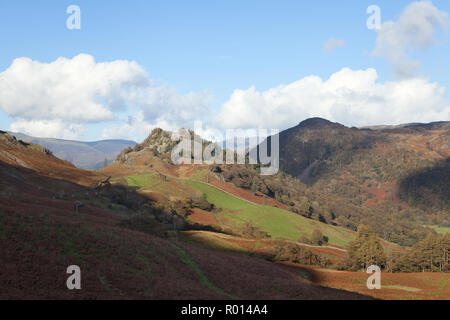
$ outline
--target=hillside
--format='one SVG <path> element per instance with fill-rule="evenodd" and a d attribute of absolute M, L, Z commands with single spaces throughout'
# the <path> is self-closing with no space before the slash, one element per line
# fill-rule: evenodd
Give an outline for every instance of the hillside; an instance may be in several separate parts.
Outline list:
<path fill-rule="evenodd" d="M 441 122 L 426 124 L 411 124 L 374 130 L 351 128 L 319 118 L 304 120 L 297 126 L 280 133 L 280 162 L 281 170 L 276 176 L 260 176 L 258 166 L 243 165 L 237 166 L 224 165 L 208 167 L 221 180 L 232 183 L 239 188 L 264 195 L 281 203 L 286 209 L 304 217 L 355 231 L 360 224 L 370 225 L 384 239 L 398 244 L 410 246 L 424 238 L 431 230 L 423 225 L 447 227 L 449 223 L 449 198 L 448 159 L 450 155 L 450 122 Z M 128 168 L 139 168 L 142 172 L 149 169 L 147 165 L 156 159 L 162 160 L 161 165 L 157 160 L 155 165 L 167 173 L 171 166 L 170 153 L 176 142 L 170 141 L 170 134 L 159 129 L 153 131 L 145 142 L 123 151 L 113 166 L 120 164 Z"/>
<path fill-rule="evenodd" d="M 2 182 L 9 186 L 5 182 L 9 179 L 14 179 L 26 184 L 28 181 L 26 177 L 28 175 L 34 180 L 36 177 L 36 173 L 44 177 L 66 181 L 82 185 L 89 186 L 95 185 L 98 181 L 102 179 L 102 176 L 86 170 L 78 169 L 70 162 L 55 157 L 49 149 L 39 145 L 22 141 L 17 139 L 6 132 L 0 131 L 0 159 L 3 169 L 3 174 L 9 178 Z M 11 169 L 8 170 L 4 169 L 7 167 Z"/>
<path fill-rule="evenodd" d="M 413 169 L 430 166 L 450 156 L 450 122 L 444 122 L 425 124 L 410 124 L 397 127 L 372 130 L 368 129 L 349 128 L 337 123 L 333 123 L 324 119 L 312 118 L 302 122 L 297 126 L 280 133 L 280 166 L 283 171 L 299 179 L 308 184 L 313 184 L 321 179 L 338 178 L 344 170 L 351 168 L 355 171 L 362 169 L 369 169 L 364 178 L 373 178 L 383 182 L 398 180 Z M 384 158 L 384 163 L 376 163 L 377 157 L 382 155 L 390 158 Z M 361 168 L 364 164 L 367 168 Z"/>
<path fill-rule="evenodd" d="M 175 166 L 163 156 L 171 147 L 164 148 L 164 152 L 155 152 L 155 142 L 166 135 L 160 131 L 134 150 L 128 150 L 109 166 L 96 172 L 79 169 L 68 162 L 58 159 L 43 147 L 22 142 L 5 133 L 0 134 L 0 238 L 0 253 L 7 263 L 0 277 L 2 288 L 0 298 L 42 298 L 85 299 L 89 298 L 138 299 L 365 299 L 374 293 L 364 289 L 365 278 L 363 273 L 345 273 L 345 276 L 360 277 L 363 284 L 350 284 L 317 277 L 320 272 L 328 273 L 331 269 L 311 269 L 311 266 L 326 267 L 335 266 L 343 261 L 347 255 L 345 246 L 356 237 L 352 231 L 311 219 L 287 210 L 289 206 L 274 199 L 225 181 L 214 166 Z M 77 293 L 65 289 L 66 267 L 74 264 L 79 265 L 83 273 L 83 290 Z M 327 239 L 327 245 L 312 245 L 307 243 L 315 230 L 320 230 Z M 385 241 L 383 246 L 387 253 L 401 254 L 405 249 Z M 377 297 L 404 297 L 395 291 L 403 285 L 392 277 L 390 295 Z M 434 288 L 424 287 L 422 297 L 429 298 Z M 428 277 L 438 283 L 442 277 L 431 272 Z"/>
<path fill-rule="evenodd" d="M 174 166 L 170 160 L 170 152 L 175 144 L 169 141 L 170 133 L 155 129 L 146 141 L 134 149 L 127 149 L 119 155 L 116 161 L 100 172 L 113 176 L 112 183 L 137 188 L 137 192 L 161 203 L 172 204 L 171 208 L 185 219 L 184 224 L 173 224 L 182 231 L 179 236 L 182 241 L 203 247 L 220 251 L 236 253 L 282 262 L 294 262 L 295 266 L 302 264 L 331 268 L 347 268 L 348 247 L 355 238 L 355 233 L 336 225 L 339 220 L 323 203 L 320 199 L 315 200 L 316 190 L 281 172 L 277 176 L 261 177 L 256 166 L 211 165 L 188 165 Z M 380 242 L 387 260 L 382 265 L 396 272 L 415 272 L 421 270 L 443 271 L 443 265 L 438 262 L 430 266 L 429 262 L 419 262 L 420 255 L 430 250 L 429 245 L 448 246 L 448 237 L 437 238 L 428 236 L 426 241 L 420 243 L 412 249 L 399 246 L 387 241 Z M 410 289 L 422 293 L 413 296 L 425 298 L 433 296 L 441 286 L 438 279 L 435 285 L 428 287 L 416 277 L 408 275 L 404 277 L 393 276 L 390 281 L 390 289 L 376 296 L 393 298 L 407 295 Z M 353 286 L 346 282 L 334 282 L 332 278 L 320 276 L 335 271 L 308 271 L 302 270 L 312 278 L 319 279 L 317 283 L 366 292 L 361 284 Z M 423 240 L 428 233 L 437 228 L 411 224 L 402 229 L 406 238 L 411 237 L 410 230 L 423 230 L 423 234 L 418 234 L 415 242 Z M 325 244 L 315 244 L 313 235 L 318 232 L 327 240 Z M 391 231 L 389 224 L 396 225 L 395 221 L 385 219 L 379 225 L 387 231 Z M 148 229 L 142 227 L 146 220 L 141 218 L 134 222 L 134 228 L 141 230 Z M 350 272 L 341 273 L 337 272 L 335 281 L 342 275 L 346 277 L 359 276 Z M 445 260 L 436 246 L 436 259 Z M 413 287 L 404 286 L 410 280 Z M 447 295 L 443 291 L 439 298 Z"/>
<path fill-rule="evenodd" d="M 188 215 L 188 219 L 195 223 L 210 225 L 214 230 L 246 237 L 245 230 L 248 225 L 273 239 L 283 239 L 296 242 L 300 239 L 310 239 L 314 230 L 319 230 L 328 239 L 328 243 L 338 248 L 346 246 L 354 237 L 354 232 L 320 221 L 316 221 L 310 217 L 294 212 L 291 207 L 267 195 L 256 192 L 246 185 L 247 180 L 255 178 L 251 176 L 241 176 L 243 185 L 235 186 L 227 180 L 236 183 L 237 179 L 229 179 L 226 170 L 231 167 L 249 173 L 247 166 L 222 166 L 225 171 L 217 171 L 217 166 L 197 165 L 198 166 L 187 165 L 177 166 L 172 164 L 170 160 L 170 150 L 176 144 L 169 139 L 171 134 L 156 128 L 143 143 L 123 151 L 111 165 L 98 171 L 113 177 L 111 180 L 113 184 L 125 185 L 137 188 L 138 192 L 160 202 L 180 201 L 204 197 L 208 202 L 214 205 L 214 213 L 196 209 Z M 295 187 L 301 185 L 294 179 L 287 181 L 288 177 L 281 177 L 285 188 Z M 270 189 L 275 190 L 275 181 L 270 177 L 260 183 Z"/>
<path fill-rule="evenodd" d="M 317 286 L 302 277 L 302 273 L 262 259 L 236 253 L 213 250 L 182 241 L 170 233 L 178 216 L 162 209 L 150 199 L 136 192 L 134 188 L 107 184 L 104 174 L 75 168 L 72 164 L 56 158 L 46 149 L 40 146 L 21 142 L 8 134 L 1 132 L 0 138 L 0 252 L 2 263 L 0 299 L 170 299 L 368 299 L 364 295 Z M 79 265 L 82 272 L 82 291 L 68 291 L 65 285 L 67 277 L 66 268 L 71 265 Z M 139 224 L 140 231 L 133 225 L 137 221 L 145 221 Z"/>
<path fill-rule="evenodd" d="M 450 152 L 450 122 L 442 122 L 423 124 L 412 124 L 391 128 L 379 127 L 375 130 L 351 128 L 319 118 L 304 120 L 297 126 L 280 133 L 280 174 L 269 177 L 260 177 L 255 169 L 250 166 L 233 167 L 222 166 L 221 171 L 224 178 L 238 186 L 254 190 L 275 198 L 289 206 L 292 211 L 318 220 L 355 230 L 360 223 L 370 224 L 384 239 L 406 245 L 411 245 L 426 236 L 427 232 L 421 225 L 440 225 L 446 228 L 450 223 L 449 213 L 450 203 L 450 182 L 448 171 Z"/>
<path fill-rule="evenodd" d="M 77 141 L 48 138 L 39 138 L 30 136 L 20 133 L 9 132 L 10 134 L 23 141 L 40 145 L 52 151 L 54 155 L 61 159 L 69 161 L 79 168 L 92 170 L 102 168 L 104 164 L 105 157 L 109 163 L 113 161 L 117 155 L 125 148 L 137 144 L 133 141 L 123 140 L 106 140 L 90 142 Z"/>
<path fill-rule="evenodd" d="M 208 202 L 214 204 L 217 210 L 213 213 L 216 228 L 237 232 L 241 231 L 244 222 L 252 222 L 258 228 L 267 233 L 274 238 L 278 237 L 295 241 L 302 236 L 309 237 L 315 228 L 322 229 L 325 235 L 329 236 L 330 243 L 338 245 L 346 245 L 352 238 L 352 232 L 308 219 L 284 209 L 285 207 L 279 202 L 271 202 L 267 200 L 267 204 L 262 203 L 260 199 L 256 199 L 252 193 L 222 182 L 219 176 L 210 172 L 208 166 L 175 166 L 154 156 L 152 151 L 144 149 L 138 152 L 128 152 L 126 162 L 117 161 L 98 172 L 113 176 L 112 183 L 121 184 L 137 188 L 139 192 L 162 202 L 178 201 L 186 199 L 205 196 Z M 208 216 L 212 213 L 202 212 Z"/>

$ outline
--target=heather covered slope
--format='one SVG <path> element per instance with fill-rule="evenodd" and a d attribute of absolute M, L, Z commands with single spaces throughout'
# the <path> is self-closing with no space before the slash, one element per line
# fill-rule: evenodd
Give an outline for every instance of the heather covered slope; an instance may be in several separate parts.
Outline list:
<path fill-rule="evenodd" d="M 116 218 L 108 213 L 92 212 L 84 212 L 77 216 L 67 210 L 49 209 L 45 212 L 33 210 L 40 213 L 29 214 L 33 208 L 11 210 L 2 205 L 1 214 L 2 229 L 0 250 L 5 264 L 0 275 L 1 290 L 0 298 L 83 299 L 225 299 L 233 298 L 248 299 L 322 299 L 327 298 L 360 299 L 365 297 L 343 291 L 318 287 L 277 265 L 260 259 L 213 251 L 179 243 L 175 243 L 146 234 L 118 227 Z M 78 264 L 82 271 L 82 291 L 69 291 L 65 286 L 67 265 Z"/>
<path fill-rule="evenodd" d="M 8 175 L 27 183 L 26 175 L 30 173 L 36 173 L 42 176 L 50 177 L 75 183 L 88 186 L 93 185 L 105 177 L 102 175 L 92 172 L 76 168 L 72 163 L 59 159 L 53 155 L 50 150 L 42 146 L 31 143 L 24 142 L 19 140 L 5 132 L 0 132 L 0 161 L 5 164 L 15 167 L 17 170 L 3 170 L 4 174 Z M 38 180 L 35 175 L 31 174 L 30 177 L 38 182 Z M 17 171 L 17 174 L 13 174 L 12 171 Z"/>
<path fill-rule="evenodd" d="M 35 145 L 27 145 L 3 134 L 0 143 L 0 254 L 1 258 L 0 289 L 0 299 L 55 299 L 229 299 L 365 299 L 365 296 L 344 291 L 319 287 L 302 278 L 300 273 L 288 270 L 282 266 L 256 258 L 211 250 L 185 243 L 172 237 L 160 237 L 147 232 L 140 232 L 132 229 L 124 222 L 137 213 L 151 215 L 151 201 L 147 204 L 140 202 L 145 200 L 135 193 L 133 188 L 118 189 L 113 186 L 100 189 L 89 187 L 104 179 L 104 174 L 77 169 L 67 162 L 55 158 L 44 149 Z M 69 265 L 79 265 L 82 273 L 82 291 L 69 291 L 66 287 L 67 274 L 66 270 Z M 76 212 L 74 206 L 81 203 Z"/>
<path fill-rule="evenodd" d="M 350 275 L 360 282 L 349 285 L 334 282 L 329 278 L 318 281 L 307 268 L 270 262 L 261 257 L 271 256 L 278 239 L 253 239 L 235 235 L 189 229 L 197 218 L 197 224 L 215 225 L 220 221 L 233 232 L 241 232 L 238 221 L 255 211 L 251 220 L 263 229 L 266 225 L 264 219 L 258 220 L 258 211 L 269 217 L 272 213 L 283 221 L 283 217 L 301 222 L 299 230 L 309 232 L 318 226 L 329 236 L 331 246 L 316 247 L 301 245 L 315 253 L 309 257 L 325 256 L 330 259 L 342 260 L 346 251 L 335 243 L 340 239 L 351 239 L 352 232 L 306 218 L 284 210 L 286 205 L 225 182 L 207 166 L 174 166 L 146 148 L 126 153 L 126 157 L 97 172 L 81 170 L 66 162 L 55 158 L 40 146 L 23 144 L 7 135 L 0 145 L 2 153 L 0 176 L 0 253 L 4 261 L 0 275 L 0 298 L 127 299 L 364 299 L 372 292 L 361 290 L 366 280 L 366 273 Z M 73 264 L 80 265 L 82 272 L 82 291 L 68 291 L 65 284 L 67 278 L 66 267 Z M 186 208 L 177 206 L 185 198 L 194 207 L 187 217 L 183 233 L 177 236 L 172 230 Z M 188 199 L 198 193 L 205 193 L 207 200 L 216 204 L 214 211 L 208 211 L 208 202 L 196 202 L 198 198 Z M 393 291 L 389 297 L 397 297 L 394 290 L 403 283 L 391 278 Z M 101 188 L 92 188 L 109 176 L 112 186 L 105 182 Z M 435 282 L 443 277 L 427 273 L 428 278 Z M 270 232 L 289 232 L 284 228 L 266 229 Z M 77 212 L 73 209 L 76 203 L 84 204 Z M 170 211 L 160 210 L 161 206 L 172 206 Z M 347 292 L 338 289 L 354 290 L 363 294 Z M 385 243 L 389 248 L 397 250 L 392 244 Z M 323 288 L 323 285 L 339 289 Z"/>

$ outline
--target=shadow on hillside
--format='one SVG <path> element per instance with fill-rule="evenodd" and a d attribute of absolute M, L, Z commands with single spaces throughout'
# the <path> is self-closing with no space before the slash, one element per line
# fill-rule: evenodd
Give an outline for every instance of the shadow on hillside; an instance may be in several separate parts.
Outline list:
<path fill-rule="evenodd" d="M 320 271 L 314 267 L 299 265 L 301 264 L 281 263 L 277 263 L 279 267 L 285 271 L 290 274 L 295 278 L 301 278 L 313 284 L 313 285 L 321 288 L 323 297 L 323 299 L 328 300 L 339 299 L 341 298 L 346 299 L 369 300 L 376 300 L 374 297 L 360 293 L 343 289 L 329 287 L 325 284 L 323 276 L 324 272 L 335 272 L 331 269 Z"/>
<path fill-rule="evenodd" d="M 314 124 L 315 120 L 308 122 L 281 132 L 279 136 L 279 142 L 280 170 L 300 179 L 304 183 L 310 185 L 322 177 L 332 173 L 336 170 L 349 164 L 353 161 L 355 154 L 365 150 L 370 150 L 378 143 L 387 142 L 387 135 L 369 130 L 362 130 L 355 128 L 348 128 L 340 125 L 330 124 L 326 125 Z M 270 154 L 272 137 L 267 137 L 267 148 Z M 259 152 L 259 145 L 257 149 Z"/>
<path fill-rule="evenodd" d="M 167 237 L 169 232 L 177 232 L 183 230 L 200 230 L 221 232 L 212 227 L 199 225 L 188 221 L 187 217 L 181 209 L 174 206 L 162 205 L 138 193 L 138 188 L 124 185 L 115 185 L 107 184 L 99 188 L 94 185 L 89 187 L 59 178 L 45 176 L 32 169 L 13 166 L 0 160 L 0 197 L 12 200 L 20 204 L 37 204 L 51 207 L 56 206 L 64 210 L 82 214 L 93 209 L 98 208 L 116 215 L 120 217 L 120 226 L 161 237 Z M 99 176 L 99 181 L 103 178 Z"/>
<path fill-rule="evenodd" d="M 100 196 L 107 200 L 106 209 L 115 212 L 123 217 L 120 226 L 126 228 L 165 238 L 168 237 L 177 236 L 179 231 L 186 231 L 197 230 L 217 232 L 222 232 L 211 226 L 206 226 L 190 222 L 188 218 L 192 208 L 186 208 L 182 202 L 164 202 L 160 203 L 146 197 L 138 192 L 139 188 L 120 184 L 122 185 L 109 185 L 97 191 Z"/>
<path fill-rule="evenodd" d="M 34 170 L 27 168 L 14 166 L 0 160 L 0 184 L 3 186 L 1 195 L 9 197 L 9 196 L 13 196 L 12 199 L 16 199 L 13 195 L 26 195 L 27 193 L 31 193 L 37 196 L 49 197 L 55 199 L 60 199 L 65 195 L 71 195 L 81 191 L 91 190 L 89 188 L 70 181 L 59 178 L 53 178 L 40 174 Z"/>
<path fill-rule="evenodd" d="M 319 284 L 321 279 L 320 274 L 320 272 L 316 271 L 313 266 L 308 267 L 298 264 L 289 263 L 283 262 L 277 262 L 277 264 L 285 270 L 290 272 L 314 284 Z"/>
<path fill-rule="evenodd" d="M 403 178 L 399 183 L 400 191 L 399 195 L 401 199 L 407 202 L 411 205 L 419 207 L 426 210 L 439 210 L 450 211 L 450 158 L 448 158 L 432 167 L 419 170 Z"/>

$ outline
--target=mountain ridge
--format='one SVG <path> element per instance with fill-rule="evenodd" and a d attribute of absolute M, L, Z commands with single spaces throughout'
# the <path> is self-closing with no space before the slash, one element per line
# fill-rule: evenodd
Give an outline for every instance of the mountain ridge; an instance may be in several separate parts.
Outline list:
<path fill-rule="evenodd" d="M 122 149 L 128 146 L 133 146 L 137 143 L 129 140 L 111 139 L 87 142 L 74 140 L 68 140 L 53 138 L 40 138 L 27 135 L 22 133 L 8 132 L 10 134 L 23 141 L 41 145 L 52 151 L 57 157 L 71 162 L 76 166 L 83 169 L 98 169 L 103 167 L 105 157 L 109 163 L 113 160 Z"/>

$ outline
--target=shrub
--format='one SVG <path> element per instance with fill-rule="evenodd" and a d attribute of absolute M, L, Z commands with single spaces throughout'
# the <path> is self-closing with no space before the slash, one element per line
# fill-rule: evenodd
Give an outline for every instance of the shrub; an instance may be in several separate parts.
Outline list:
<path fill-rule="evenodd" d="M 253 225 L 251 222 L 245 222 L 243 226 L 243 229 L 242 234 L 246 237 L 259 240 L 260 239 L 270 238 L 270 236 L 269 234 L 254 226 Z"/>
<path fill-rule="evenodd" d="M 193 197 L 191 197 L 188 201 L 188 206 L 189 204 L 190 208 L 196 208 L 207 211 L 211 211 L 214 210 L 215 206 L 213 204 L 209 203 L 205 194 L 201 195 L 203 196 Z"/>
<path fill-rule="evenodd" d="M 312 234 L 311 239 L 312 244 L 315 245 L 321 246 L 323 243 L 323 235 L 321 231 L 317 229 L 315 229 Z"/>

